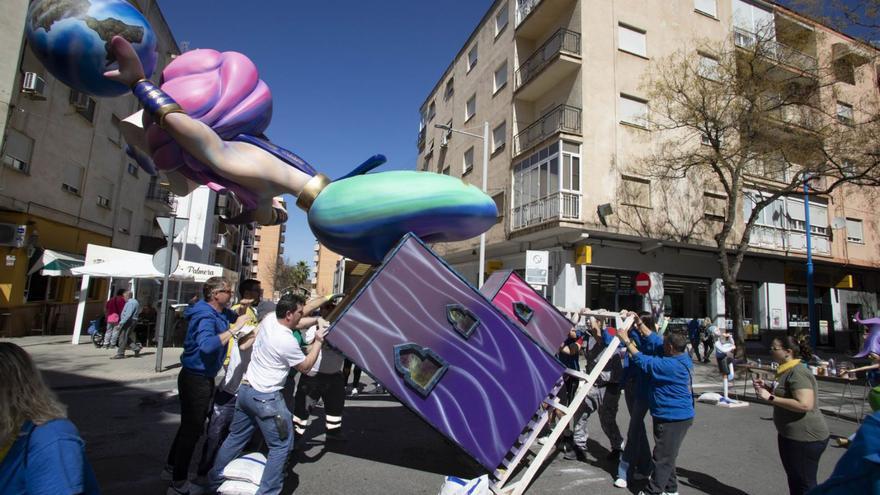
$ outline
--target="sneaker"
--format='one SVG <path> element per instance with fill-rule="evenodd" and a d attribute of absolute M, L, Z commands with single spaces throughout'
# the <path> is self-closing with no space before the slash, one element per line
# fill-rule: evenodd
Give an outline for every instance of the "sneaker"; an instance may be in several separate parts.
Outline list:
<path fill-rule="evenodd" d="M 613 486 L 619 488 L 627 488 L 627 480 L 622 478 L 618 478 L 614 481 Z"/>
<path fill-rule="evenodd" d="M 163 469 L 160 475 L 160 479 L 163 481 L 172 481 L 173 477 L 173 466 L 169 465 L 166 465 Z"/>
<path fill-rule="evenodd" d="M 358 396 L 358 389 L 355 387 L 354 389 L 353 387 L 349 394 L 349 397 L 354 397 Z"/>
<path fill-rule="evenodd" d="M 117 359 L 124 359 L 125 357 L 125 356 L 120 354 L 116 354 L 116 355 L 110 357 L 110 359 L 116 360 Z"/>
<path fill-rule="evenodd" d="M 330 442 L 346 442 L 347 438 L 340 427 L 332 430 L 328 430 L 325 435 L 325 441 Z"/>
<path fill-rule="evenodd" d="M 207 491 L 203 488 L 193 484 L 187 481 L 180 485 L 173 482 L 170 484 L 166 492 L 166 495 L 201 495 Z"/>
<path fill-rule="evenodd" d="M 135 357 L 139 357 L 140 353 L 142 349 L 143 348 L 139 347 L 134 350 L 134 355 Z"/>
<path fill-rule="evenodd" d="M 679 495 L 678 492 L 662 492 L 661 495 Z"/>
<path fill-rule="evenodd" d="M 537 442 L 541 445 L 545 445 L 549 440 L 549 435 L 545 435 L 538 438 Z"/>

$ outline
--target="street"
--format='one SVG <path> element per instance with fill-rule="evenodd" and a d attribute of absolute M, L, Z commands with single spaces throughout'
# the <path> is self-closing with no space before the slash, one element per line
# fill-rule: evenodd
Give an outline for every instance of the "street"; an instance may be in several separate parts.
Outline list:
<path fill-rule="evenodd" d="M 446 473 L 469 478 L 480 474 L 479 467 L 426 424 L 388 395 L 366 395 L 347 401 L 343 427 L 349 441 L 333 449 L 323 449 L 323 418 L 314 419 L 307 434 L 308 439 L 283 493 L 295 493 L 437 494 Z M 86 442 L 88 454 L 105 494 L 135 495 L 164 493 L 166 483 L 158 478 L 179 420 L 175 379 L 143 384 L 61 390 L 59 396 L 69 407 L 70 417 L 78 426 Z M 725 409 L 698 403 L 696 419 L 683 445 L 677 466 L 681 494 L 748 494 L 785 493 L 785 477 L 776 449 L 776 437 L 769 406 L 754 404 L 742 409 Z M 605 460 L 608 445 L 595 416 L 591 418 L 590 464 L 564 460 L 558 454 L 545 467 L 527 493 L 579 493 L 608 494 L 625 492 L 611 485 L 614 465 Z M 829 446 L 820 463 L 819 480 L 827 478 L 844 450 Z M 856 424 L 825 416 L 833 435 L 848 435 L 855 431 Z M 625 429 L 627 415 L 623 400 L 617 423 Z M 633 482 L 628 490 L 636 494 L 641 486 Z"/>

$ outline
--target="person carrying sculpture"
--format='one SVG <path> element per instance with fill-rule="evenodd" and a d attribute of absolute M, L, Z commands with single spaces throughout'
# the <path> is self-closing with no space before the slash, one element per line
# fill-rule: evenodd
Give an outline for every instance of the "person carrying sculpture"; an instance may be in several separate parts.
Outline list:
<path fill-rule="evenodd" d="M 652 455 L 654 468 L 646 488 L 642 493 L 649 495 L 677 493 L 676 461 L 681 445 L 693 421 L 695 413 L 692 387 L 693 379 L 693 363 L 687 352 L 688 337 L 681 332 L 667 332 L 663 339 L 663 354 L 651 356 L 641 353 L 631 338 L 622 331 L 620 337 L 632 359 L 632 365 L 644 373 L 647 379 L 650 401 L 650 410 L 653 422 L 654 449 Z"/>
<path fill-rule="evenodd" d="M 253 349 L 251 361 L 241 382 L 236 403 L 236 409 L 229 434 L 220 449 L 209 475 L 209 488 L 217 491 L 223 480 L 223 469 L 240 454 L 256 429 L 260 430 L 269 450 L 259 489 L 260 495 L 275 495 L 281 492 L 284 479 L 284 466 L 293 443 L 292 416 L 285 403 L 281 391 L 292 367 L 303 373 L 309 371 L 319 357 L 326 330 L 325 321 L 321 324 L 315 335 L 315 344 L 306 356 L 302 351 L 301 344 L 294 335 L 295 327 L 303 316 L 305 301 L 301 295 L 291 293 L 283 296 L 277 303 L 275 317 L 269 316 L 263 319 Z"/>
<path fill-rule="evenodd" d="M 342 354 L 324 343 L 319 359 L 308 372 L 302 375 L 298 383 L 294 399 L 294 421 L 295 442 L 304 435 L 308 426 L 311 409 L 317 401 L 324 400 L 326 441 L 343 441 L 342 424 L 345 396 L 345 380 L 342 369 L 345 360 Z M 316 324 L 308 328 L 303 337 L 308 346 L 320 345 L 314 339 L 320 325 Z M 320 309 L 320 316 L 326 320 L 336 307 L 335 301 L 331 300 L 322 305 Z"/>
<path fill-rule="evenodd" d="M 616 421 L 617 407 L 619 400 L 619 383 L 622 372 L 622 366 L 619 354 L 615 353 L 605 366 L 573 418 L 574 428 L 572 453 L 565 456 L 566 459 L 586 460 L 586 449 L 589 436 L 588 425 L 589 417 L 598 410 L 601 428 L 610 441 L 610 451 L 609 458 L 619 457 L 623 444 L 623 438 Z M 588 316 L 586 328 L 586 337 L 584 341 L 584 352 L 587 364 L 585 370 L 588 374 L 595 368 L 601 355 L 612 342 L 616 342 L 604 324 L 594 317 Z M 582 314 L 590 311 L 585 309 Z"/>
<path fill-rule="evenodd" d="M 650 407 L 650 388 L 649 379 L 641 369 L 633 365 L 632 360 L 626 355 L 623 361 L 624 371 L 621 381 L 624 391 L 624 396 L 630 416 L 624 448 L 619 461 L 614 486 L 626 489 L 630 477 L 636 480 L 645 479 L 650 475 L 653 468 L 650 450 L 645 425 L 645 419 Z M 628 330 L 618 329 L 618 337 L 621 332 L 627 331 L 641 353 L 645 355 L 656 355 L 662 353 L 663 339 L 655 332 L 656 326 L 652 315 L 649 311 L 635 315 L 633 326 Z"/>

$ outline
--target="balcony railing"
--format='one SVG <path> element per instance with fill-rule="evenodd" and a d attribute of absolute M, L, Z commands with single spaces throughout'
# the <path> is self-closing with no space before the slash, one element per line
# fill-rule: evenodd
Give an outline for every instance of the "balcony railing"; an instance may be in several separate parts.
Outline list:
<path fill-rule="evenodd" d="M 174 203 L 174 194 L 156 183 L 151 183 L 146 194 L 146 200 L 158 202 L 170 207 L 173 207 Z"/>
<path fill-rule="evenodd" d="M 581 52 L 580 41 L 580 34 L 576 32 L 565 29 L 559 29 L 539 48 L 522 63 L 515 73 L 516 88 L 518 89 L 529 82 L 533 78 L 551 61 L 558 55 L 564 53 L 579 56 Z"/>
<path fill-rule="evenodd" d="M 422 149 L 423 150 L 425 143 L 426 132 L 426 128 L 422 128 L 419 132 L 418 134 L 417 143 L 417 147 L 421 153 Z"/>
<path fill-rule="evenodd" d="M 734 44 L 739 47 L 747 49 L 753 49 L 760 39 L 763 46 L 760 54 L 774 61 L 808 72 L 815 72 L 817 69 L 817 59 L 772 39 L 762 39 L 760 35 L 738 28 L 734 28 Z"/>
<path fill-rule="evenodd" d="M 513 209 L 512 220 L 512 231 L 554 220 L 578 220 L 580 216 L 580 193 L 558 192 Z"/>
<path fill-rule="evenodd" d="M 790 251 L 801 251 L 806 252 L 806 234 L 802 231 L 785 229 L 777 227 L 759 225 L 755 225 L 752 229 L 749 242 L 750 246 Z M 814 231 L 811 235 L 812 250 L 813 254 L 819 254 L 830 255 L 830 237 L 826 234 L 819 234 Z"/>
<path fill-rule="evenodd" d="M 581 134 L 581 108 L 566 105 L 559 105 L 519 133 L 514 138 L 514 155 L 524 152 L 549 137 L 560 132 L 575 134 Z"/>
<path fill-rule="evenodd" d="M 518 2 L 516 14 L 516 27 L 541 3 L 541 0 L 522 0 Z"/>

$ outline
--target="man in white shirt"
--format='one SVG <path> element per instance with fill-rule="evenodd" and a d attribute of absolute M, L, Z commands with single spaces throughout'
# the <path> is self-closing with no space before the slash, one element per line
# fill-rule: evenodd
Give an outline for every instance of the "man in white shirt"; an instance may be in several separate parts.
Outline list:
<path fill-rule="evenodd" d="M 263 495 L 275 495 L 281 492 L 284 478 L 284 467 L 287 456 L 292 447 L 292 417 L 284 402 L 281 392 L 292 367 L 304 373 L 310 370 L 319 356 L 327 325 L 323 320 L 315 336 L 316 345 L 310 348 L 308 355 L 304 354 L 294 332 L 305 311 L 315 309 L 306 307 L 304 298 L 296 294 L 286 294 L 278 302 L 274 317 L 263 318 L 253 349 L 250 363 L 239 388 L 235 415 L 227 438 L 220 449 L 209 477 L 210 488 L 216 490 L 223 480 L 222 473 L 227 464 L 237 458 L 255 430 L 259 428 L 269 448 L 269 452 L 258 492 Z"/>

